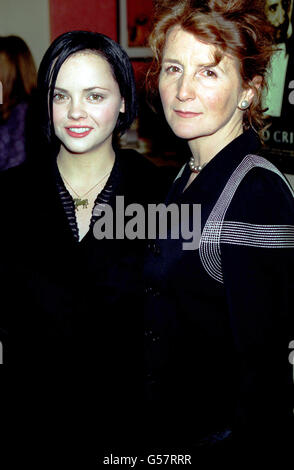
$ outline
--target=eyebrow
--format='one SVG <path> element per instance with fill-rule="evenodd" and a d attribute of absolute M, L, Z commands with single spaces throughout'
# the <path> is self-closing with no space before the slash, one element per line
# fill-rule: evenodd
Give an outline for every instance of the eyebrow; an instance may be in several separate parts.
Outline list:
<path fill-rule="evenodd" d="M 174 59 L 167 58 L 162 60 L 164 61 L 162 62 L 169 62 L 176 63 L 180 65 L 182 65 L 180 61 L 179 63 L 179 61 Z"/>
<path fill-rule="evenodd" d="M 182 63 L 176 59 L 166 58 L 165 60 L 164 58 L 162 62 L 165 63 L 163 62 L 175 63 L 182 66 Z M 197 64 L 198 67 L 210 67 L 220 65 L 213 62 L 208 62 L 210 63 Z"/>
<path fill-rule="evenodd" d="M 97 89 L 106 90 L 104 91 L 109 91 L 109 89 L 97 86 L 95 86 L 93 87 L 88 88 L 82 90 L 84 91 L 91 91 Z M 56 90 L 57 90 L 67 93 L 68 93 L 68 90 L 58 87 L 53 88 Z"/>

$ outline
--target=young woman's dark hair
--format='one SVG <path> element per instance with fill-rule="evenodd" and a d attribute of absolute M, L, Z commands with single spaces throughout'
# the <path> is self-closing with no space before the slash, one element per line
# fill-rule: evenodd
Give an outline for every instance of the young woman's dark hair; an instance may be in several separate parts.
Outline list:
<path fill-rule="evenodd" d="M 38 87 L 40 103 L 40 111 L 42 122 L 42 126 L 50 144 L 56 143 L 52 117 L 52 110 L 53 96 L 55 84 L 60 68 L 67 59 L 74 54 L 82 52 L 90 52 L 101 56 L 107 61 L 111 68 L 114 77 L 119 87 L 121 95 L 125 101 L 125 113 L 120 113 L 114 132 L 114 137 L 121 135 L 130 127 L 136 115 L 137 107 L 134 75 L 130 61 L 126 53 L 120 46 L 120 45 L 105 35 L 95 32 L 77 30 L 64 33 L 55 39 L 45 54 L 40 65 L 38 76 Z"/>

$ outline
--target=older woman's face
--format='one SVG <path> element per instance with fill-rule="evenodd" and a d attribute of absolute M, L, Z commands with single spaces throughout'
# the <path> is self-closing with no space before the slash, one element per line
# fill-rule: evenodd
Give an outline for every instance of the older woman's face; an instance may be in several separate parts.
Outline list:
<path fill-rule="evenodd" d="M 237 66 L 234 60 L 226 56 L 215 66 L 211 65 L 214 61 L 214 50 L 213 46 L 201 42 L 192 34 L 183 30 L 179 26 L 175 26 L 169 31 L 163 53 L 162 67 L 159 79 L 159 89 L 165 115 L 170 126 L 177 136 L 190 140 L 201 137 L 212 136 L 222 138 L 241 128 L 243 115 L 238 106 L 245 96 Z"/>

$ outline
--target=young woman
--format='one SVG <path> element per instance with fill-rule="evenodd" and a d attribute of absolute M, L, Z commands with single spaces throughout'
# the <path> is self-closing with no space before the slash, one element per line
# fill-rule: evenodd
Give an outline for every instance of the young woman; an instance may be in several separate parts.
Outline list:
<path fill-rule="evenodd" d="M 264 126 L 261 96 L 266 84 L 266 71 L 273 51 L 271 30 L 265 19 L 262 2 L 235 0 L 228 2 L 220 0 L 164 2 L 158 9 L 153 32 L 150 41 L 155 57 L 149 75 L 149 85 L 153 92 L 159 91 L 165 116 L 171 128 L 177 136 L 187 141 L 191 152 L 191 159 L 175 181 L 166 199 L 166 204 L 201 204 L 201 236 L 199 248 L 192 251 L 183 248 L 184 238 L 160 240 L 151 245 L 145 264 L 146 298 L 145 302 L 147 379 L 151 442 L 171 447 L 188 449 L 196 455 L 221 453 L 233 442 L 243 456 L 245 452 L 252 458 L 254 449 L 261 456 L 286 449 L 293 423 L 292 375 L 288 346 L 293 337 L 292 304 L 294 281 L 294 215 L 293 192 L 283 175 L 270 163 L 256 154 L 260 146 L 259 136 Z M 187 228 L 194 227 L 191 210 Z M 232 447 L 228 447 L 226 464 L 231 456 Z"/>
<path fill-rule="evenodd" d="M 130 333 L 138 327 L 139 318 L 134 320 L 136 287 L 139 280 L 139 269 L 142 247 L 138 240 L 115 239 L 117 195 L 123 197 L 125 207 L 132 202 L 143 204 L 148 200 L 150 181 L 155 186 L 153 165 L 133 150 L 118 150 L 117 138 L 128 129 L 136 114 L 135 86 L 132 67 L 126 54 L 118 44 L 102 34 L 84 31 L 74 31 L 63 34 L 51 44 L 41 63 L 38 75 L 40 122 L 47 138 L 28 165 L 2 178 L 1 190 L 8 201 L 3 236 L 6 244 L 5 257 L 2 261 L 7 296 L 10 292 L 10 315 L 16 316 L 18 328 L 26 344 L 22 352 L 23 359 L 30 350 L 34 352 L 28 361 L 66 362 L 73 365 L 76 361 L 102 363 L 111 371 L 110 360 L 118 363 L 131 347 L 129 337 L 140 337 Z M 100 239 L 95 230 L 95 224 L 103 215 L 105 204 L 113 210 L 113 239 Z M 11 295 L 16 289 L 18 296 Z"/>

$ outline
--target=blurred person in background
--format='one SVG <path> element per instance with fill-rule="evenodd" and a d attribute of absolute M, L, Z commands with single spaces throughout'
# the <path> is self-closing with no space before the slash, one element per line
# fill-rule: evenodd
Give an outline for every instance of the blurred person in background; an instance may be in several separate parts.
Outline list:
<path fill-rule="evenodd" d="M 28 153 L 30 138 L 29 107 L 36 87 L 37 75 L 35 64 L 31 53 L 26 43 L 20 37 L 14 36 L 9 36 L 5 37 L 0 37 L 0 80 L 2 84 L 2 104 L 0 104 L 0 170 L 5 170 L 19 165 L 25 161 Z"/>

